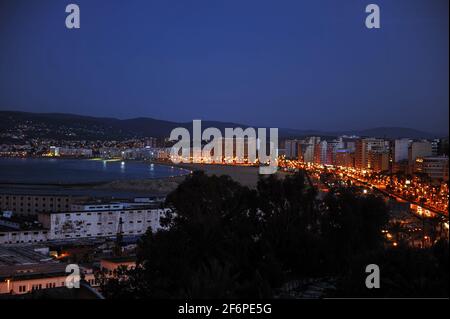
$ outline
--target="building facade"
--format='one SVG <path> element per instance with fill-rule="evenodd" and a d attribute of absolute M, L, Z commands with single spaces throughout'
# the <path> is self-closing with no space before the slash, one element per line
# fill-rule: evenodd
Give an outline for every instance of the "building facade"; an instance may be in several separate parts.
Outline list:
<path fill-rule="evenodd" d="M 412 140 L 404 138 L 406 139 L 396 139 L 394 142 L 394 154 L 393 158 L 395 163 L 397 163 L 401 161 L 408 160 L 408 150 Z"/>
<path fill-rule="evenodd" d="M 41 212 L 49 212 L 47 211 L 58 212 L 70 210 L 71 205 L 78 201 L 87 199 L 85 197 L 58 195 L 36 195 L 24 194 L 4 193 L 0 195 L 0 211 L 10 211 L 20 215 L 36 215 Z"/>
<path fill-rule="evenodd" d="M 44 289 L 49 289 L 53 288 L 66 287 L 66 279 L 68 278 L 68 274 L 66 271 L 67 264 L 53 263 L 37 263 L 39 264 L 6 266 L 0 267 L 0 294 L 7 294 L 20 295 Z M 84 275 L 84 280 L 92 286 L 97 286 L 94 274 L 93 274 L 92 270 L 80 267 L 80 272 Z"/>
<path fill-rule="evenodd" d="M 432 157 L 416 158 L 416 170 L 423 173 L 427 174 L 431 179 L 435 180 L 439 180 L 448 181 L 449 179 L 449 158 L 445 156 L 438 157 Z"/>
<path fill-rule="evenodd" d="M 432 145 L 430 142 L 426 141 L 413 141 L 408 150 L 408 173 L 412 174 L 413 172 L 417 170 L 416 163 L 416 159 L 420 157 L 422 158 L 425 157 L 431 157 L 432 155 Z"/>
<path fill-rule="evenodd" d="M 358 169 L 366 169 L 370 168 L 369 157 L 369 151 L 375 150 L 379 151 L 383 150 L 388 150 L 388 145 L 386 141 L 382 139 L 370 138 L 365 138 L 363 139 L 358 139 L 355 143 L 355 167 Z"/>
<path fill-rule="evenodd" d="M 38 215 L 40 221 L 45 229 L 48 229 L 48 240 L 57 240 L 97 237 L 114 237 L 119 231 L 124 235 L 143 235 L 150 226 L 154 232 L 161 228 L 160 219 L 169 209 L 156 208 L 146 205 L 134 207 L 125 204 L 117 203 L 118 204 L 88 205 L 74 205 L 71 211 L 65 212 L 42 213 Z"/>
<path fill-rule="evenodd" d="M 161 228 L 160 219 L 170 209 L 155 207 L 155 204 L 141 203 L 113 203 L 111 204 L 73 205 L 70 210 L 59 212 L 43 212 L 38 214 L 39 226 L 32 229 L 17 229 L 12 227 L 0 226 L 0 244 L 9 244 L 40 243 L 55 240 L 66 240 L 87 238 L 110 237 L 115 237 L 119 232 L 125 236 L 136 236 L 143 235 L 150 228 L 155 232 Z"/>

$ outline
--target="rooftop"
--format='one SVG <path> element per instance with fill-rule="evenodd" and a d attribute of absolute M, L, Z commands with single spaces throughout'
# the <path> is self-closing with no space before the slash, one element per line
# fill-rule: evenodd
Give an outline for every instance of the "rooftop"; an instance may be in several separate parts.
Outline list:
<path fill-rule="evenodd" d="M 26 265 L 40 263 L 51 262 L 52 258 L 40 252 L 41 249 L 45 251 L 47 247 L 36 245 L 17 245 L 13 246 L 0 246 L 0 267 L 7 266 L 22 265 Z"/>
<path fill-rule="evenodd" d="M 161 203 L 157 203 L 144 203 L 146 204 L 138 203 L 129 203 L 133 205 L 128 205 L 128 203 L 122 203 L 124 204 L 117 203 L 103 204 L 93 203 L 91 204 L 87 203 L 72 205 L 71 209 L 67 211 L 62 211 L 58 212 L 54 211 L 50 212 L 42 212 L 38 214 L 48 215 L 59 214 L 84 213 L 96 213 L 116 211 L 131 211 L 151 209 L 156 209 L 161 208 Z"/>
<path fill-rule="evenodd" d="M 66 270 L 66 264 L 55 262 L 46 262 L 44 263 L 28 264 L 5 266 L 0 266 L 0 281 L 8 278 L 15 279 L 19 278 L 24 279 L 51 277 L 58 276 L 63 276 L 67 275 Z"/>

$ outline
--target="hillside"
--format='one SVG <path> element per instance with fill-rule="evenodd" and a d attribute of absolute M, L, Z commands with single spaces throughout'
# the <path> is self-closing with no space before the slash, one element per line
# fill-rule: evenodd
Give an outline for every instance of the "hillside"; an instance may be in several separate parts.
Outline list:
<path fill-rule="evenodd" d="M 90 140 L 108 140 L 115 139 L 119 140 L 137 137 L 168 137 L 172 129 L 179 127 L 192 128 L 192 123 L 180 123 L 149 118 L 122 119 L 85 116 L 72 114 L 54 113 L 33 113 L 9 111 L 0 111 L 0 133 L 3 141 L 11 139 L 43 138 L 77 140 L 83 139 Z M 421 138 L 434 138 L 438 135 L 407 128 L 391 127 L 381 127 L 358 131 L 339 131 L 331 132 L 316 130 L 304 130 L 280 128 L 279 133 L 280 138 L 294 138 L 313 135 L 317 136 L 330 137 L 346 134 L 351 135 L 391 138 L 407 137 L 416 139 Z M 246 124 L 231 123 L 216 121 L 202 121 L 202 128 L 217 127 L 223 132 L 225 127 L 238 127 L 247 128 Z"/>

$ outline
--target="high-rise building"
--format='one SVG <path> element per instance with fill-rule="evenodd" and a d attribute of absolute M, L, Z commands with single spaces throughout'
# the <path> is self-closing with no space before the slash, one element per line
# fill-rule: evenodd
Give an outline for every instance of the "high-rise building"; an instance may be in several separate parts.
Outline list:
<path fill-rule="evenodd" d="M 415 170 L 416 160 L 419 157 L 428 157 L 432 156 L 432 146 L 430 142 L 425 140 L 421 140 L 423 141 L 416 141 L 412 142 L 408 150 L 408 167 L 409 165 L 408 171 L 411 175 Z"/>
<path fill-rule="evenodd" d="M 355 167 L 359 169 L 365 169 L 369 168 L 369 159 L 368 152 L 372 150 L 382 151 L 386 151 L 389 149 L 388 142 L 382 139 L 370 138 L 366 138 L 362 139 L 358 139 L 355 143 Z"/>
<path fill-rule="evenodd" d="M 339 149 L 336 151 L 335 158 L 335 165 L 337 166 L 350 167 L 354 167 L 354 153 L 350 151 L 352 150 L 346 149 Z"/>
<path fill-rule="evenodd" d="M 314 153 L 315 145 L 313 144 L 308 144 L 310 143 L 306 144 L 305 144 L 301 147 L 305 149 L 305 150 L 303 154 L 304 160 L 304 162 L 308 163 L 312 163 L 314 159 Z"/>
<path fill-rule="evenodd" d="M 314 161 L 314 160 L 316 144 L 320 143 L 320 137 L 309 137 L 304 140 L 300 142 L 301 146 L 302 147 L 298 147 L 298 156 L 299 160 L 302 156 L 304 162 L 309 163 L 315 162 Z"/>
<path fill-rule="evenodd" d="M 395 163 L 408 159 L 408 149 L 411 143 L 410 139 L 405 138 L 403 139 L 396 139 L 394 143 L 394 154 L 393 158 Z"/>
<path fill-rule="evenodd" d="M 374 171 L 378 172 L 385 171 L 389 170 L 389 152 L 385 150 L 381 149 L 377 149 L 373 149 L 368 151 L 368 168 L 373 170 Z"/>
<path fill-rule="evenodd" d="M 298 146 L 300 142 L 297 140 L 286 140 L 285 142 L 286 158 L 291 159 L 297 159 L 298 157 Z"/>
<path fill-rule="evenodd" d="M 297 146 L 297 152 L 298 150 L 297 159 L 298 161 L 303 162 L 305 161 L 305 157 L 304 156 L 306 149 L 308 145 L 309 144 L 304 143 L 304 141 L 300 141 Z"/>
<path fill-rule="evenodd" d="M 327 157 L 326 164 L 335 165 L 336 159 L 336 153 L 338 149 L 342 149 L 344 148 L 344 144 L 342 140 L 342 138 L 339 138 L 328 142 L 327 147 Z"/>
<path fill-rule="evenodd" d="M 437 155 L 438 157 L 439 149 L 440 141 L 439 139 L 435 139 L 431 141 L 432 152 L 432 156 L 436 157 Z"/>
<path fill-rule="evenodd" d="M 326 140 L 322 140 L 322 141 L 315 145 L 314 154 L 314 163 L 321 164 L 327 164 L 327 148 L 328 148 L 327 144 L 328 144 Z"/>

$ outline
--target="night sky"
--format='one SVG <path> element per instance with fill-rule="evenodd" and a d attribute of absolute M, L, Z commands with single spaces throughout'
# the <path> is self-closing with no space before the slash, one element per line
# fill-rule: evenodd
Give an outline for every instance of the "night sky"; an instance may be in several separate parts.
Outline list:
<path fill-rule="evenodd" d="M 190 121 L 194 119 L 230 121 L 258 126 L 286 127 L 299 129 L 344 130 L 389 126 L 409 127 L 432 132 L 448 132 L 449 92 L 448 0 L 371 0 L 363 1 L 309 0 L 305 1 L 263 0 L 88 0 L 46 1 L 0 0 L 0 109 L 39 112 L 63 112 L 119 118 L 150 117 L 174 121 Z M 68 30 L 65 26 L 65 6 L 70 3 L 79 4 L 81 11 L 81 30 Z M 375 3 L 381 7 L 381 30 L 365 28 L 365 5 Z"/>

